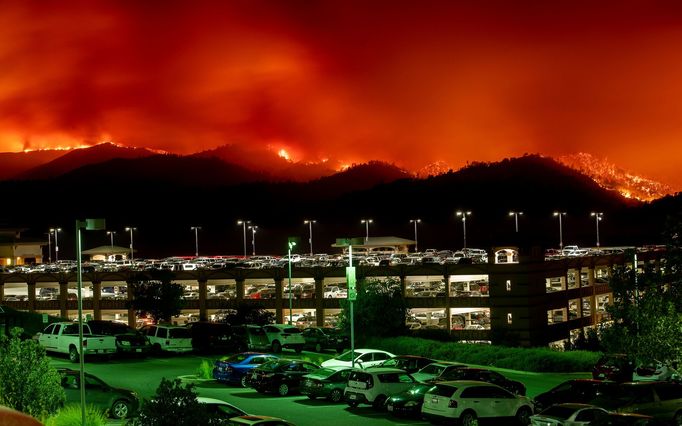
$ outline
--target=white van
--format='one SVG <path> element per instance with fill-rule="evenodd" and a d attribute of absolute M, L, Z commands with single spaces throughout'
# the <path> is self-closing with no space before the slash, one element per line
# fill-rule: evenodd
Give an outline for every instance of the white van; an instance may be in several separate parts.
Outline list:
<path fill-rule="evenodd" d="M 405 391 L 414 385 L 416 381 L 413 377 L 402 369 L 378 367 L 371 367 L 364 370 L 353 370 L 350 375 L 344 393 L 344 398 L 349 406 L 354 407 L 360 404 L 370 404 L 376 409 L 382 408 L 387 398 L 394 395 Z"/>

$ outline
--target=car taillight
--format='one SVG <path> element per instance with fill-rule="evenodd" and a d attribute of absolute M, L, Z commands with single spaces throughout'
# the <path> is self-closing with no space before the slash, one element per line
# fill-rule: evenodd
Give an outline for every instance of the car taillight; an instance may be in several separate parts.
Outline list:
<path fill-rule="evenodd" d="M 458 406 L 457 402 L 458 401 L 450 399 L 448 404 L 448 408 L 457 408 Z"/>

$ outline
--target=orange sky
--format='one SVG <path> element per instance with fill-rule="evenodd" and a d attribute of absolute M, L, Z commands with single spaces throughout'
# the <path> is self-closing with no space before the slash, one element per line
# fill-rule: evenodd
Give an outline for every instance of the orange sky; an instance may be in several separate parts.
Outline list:
<path fill-rule="evenodd" d="M 682 190 L 682 173 L 678 173 L 682 149 L 682 3 L 649 1 L 513 1 L 277 0 L 175 1 L 167 0 L 67 1 L 1 1 L 0 5 L 0 152 L 110 141 L 186 154 L 230 143 L 267 145 L 288 150 L 296 161 L 334 158 L 346 163 L 380 159 L 413 169 L 441 159 L 456 169 L 470 161 L 490 161 L 531 152 L 556 155 L 585 151 Z"/>

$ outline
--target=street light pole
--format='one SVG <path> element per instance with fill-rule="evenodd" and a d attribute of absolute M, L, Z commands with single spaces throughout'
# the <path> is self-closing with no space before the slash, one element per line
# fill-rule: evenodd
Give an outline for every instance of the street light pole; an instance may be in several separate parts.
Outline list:
<path fill-rule="evenodd" d="M 202 228 L 198 226 L 194 226 L 190 228 L 190 229 L 194 231 L 195 235 L 195 257 L 197 257 L 199 256 L 198 247 L 198 230 L 201 230 Z"/>
<path fill-rule="evenodd" d="M 566 212 L 556 212 L 556 211 L 552 214 L 556 217 L 558 217 L 559 221 L 559 229 L 560 245 L 559 243 L 560 249 L 563 249 L 563 235 L 562 220 L 562 216 L 566 216 Z"/>
<path fill-rule="evenodd" d="M 48 230 L 48 234 L 47 232 L 48 238 L 48 263 L 52 264 L 51 257 L 51 230 Z"/>
<path fill-rule="evenodd" d="M 238 220 L 237 223 L 238 225 L 242 225 L 243 229 L 243 255 L 244 259 L 246 258 L 247 254 L 247 245 L 246 234 L 247 224 L 251 224 L 249 220 Z"/>
<path fill-rule="evenodd" d="M 309 227 L 309 237 L 310 253 L 311 257 L 313 254 L 313 243 L 312 224 L 317 222 L 313 219 L 308 219 L 303 221 L 305 225 L 306 223 Z"/>
<path fill-rule="evenodd" d="M 411 219 L 409 222 L 414 224 L 414 232 L 415 248 L 415 252 L 418 252 L 418 243 L 417 236 L 418 238 L 417 231 L 417 224 L 420 223 L 421 223 L 421 219 Z"/>
<path fill-rule="evenodd" d="M 107 231 L 107 235 L 110 235 L 110 239 L 111 255 L 114 256 L 113 250 L 114 246 L 114 234 L 117 232 L 113 231 Z"/>
<path fill-rule="evenodd" d="M 133 237 L 133 231 L 137 230 L 136 229 L 135 227 L 125 227 L 125 231 L 128 231 L 130 234 L 130 257 L 131 263 L 134 258 L 134 254 Z"/>
<path fill-rule="evenodd" d="M 58 236 L 58 232 L 61 232 L 62 228 L 51 228 L 49 231 L 54 232 L 55 244 L 55 262 L 59 262 L 59 255 Z"/>
<path fill-rule="evenodd" d="M 599 228 L 599 223 L 603 218 L 603 212 L 591 212 L 591 216 L 595 218 L 596 230 L 596 246 L 600 248 Z"/>
<path fill-rule="evenodd" d="M 289 325 L 293 325 L 292 304 L 292 263 L 291 256 L 292 248 L 296 246 L 296 242 L 293 238 L 289 238 L 288 245 L 288 280 L 289 296 Z"/>
<path fill-rule="evenodd" d="M 255 242 L 255 236 L 258 226 L 254 225 L 247 226 L 249 227 L 247 228 L 250 229 L 252 233 L 252 255 L 254 256 L 256 255 Z"/>
<path fill-rule="evenodd" d="M 518 215 L 519 216 L 525 214 L 522 212 L 509 211 L 509 216 L 514 216 L 515 218 L 515 232 L 518 233 L 519 231 Z"/>
<path fill-rule="evenodd" d="M 463 229 L 463 248 L 466 248 L 466 217 L 471 215 L 471 211 L 457 211 L 455 216 L 460 216 L 462 217 Z"/>
<path fill-rule="evenodd" d="M 361 219 L 361 223 L 365 224 L 366 232 L 365 243 L 369 242 L 368 241 L 369 235 L 369 224 L 373 223 L 373 219 Z"/>

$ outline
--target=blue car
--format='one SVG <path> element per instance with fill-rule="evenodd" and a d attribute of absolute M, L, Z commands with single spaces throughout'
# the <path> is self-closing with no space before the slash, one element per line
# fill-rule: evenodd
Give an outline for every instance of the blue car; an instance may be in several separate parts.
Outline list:
<path fill-rule="evenodd" d="M 220 360 L 215 361 L 213 372 L 213 376 L 217 381 L 232 384 L 239 384 L 243 387 L 247 387 L 246 378 L 249 372 L 256 367 L 260 366 L 266 362 L 278 359 L 278 357 L 270 354 L 251 352 L 245 352 L 234 354 Z"/>

